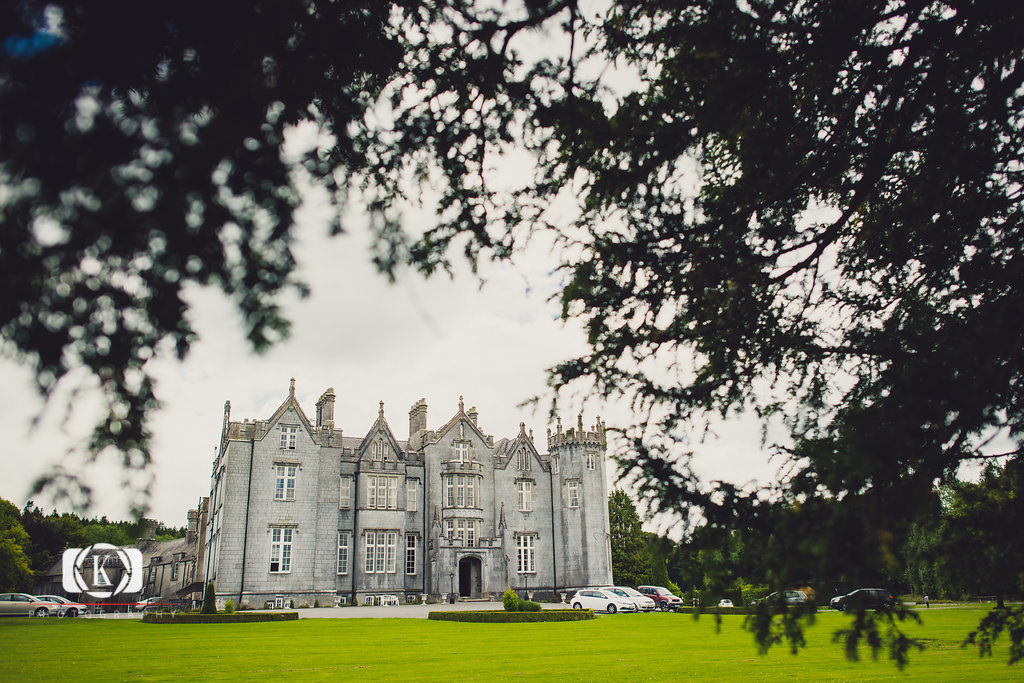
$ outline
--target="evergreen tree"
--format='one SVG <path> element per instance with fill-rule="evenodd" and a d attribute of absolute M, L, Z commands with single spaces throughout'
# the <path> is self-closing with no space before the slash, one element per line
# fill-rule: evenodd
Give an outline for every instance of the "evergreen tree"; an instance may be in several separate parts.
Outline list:
<path fill-rule="evenodd" d="M 206 614 L 214 614 L 217 612 L 216 603 L 216 597 L 214 583 L 215 582 L 211 581 L 207 583 L 204 594 L 203 602 L 201 608 L 201 613 Z"/>
<path fill-rule="evenodd" d="M 642 528 L 634 503 L 623 490 L 615 490 L 608 499 L 613 582 L 617 585 L 629 586 L 633 587 L 647 583 L 651 574 L 651 562 L 645 533 Z"/>

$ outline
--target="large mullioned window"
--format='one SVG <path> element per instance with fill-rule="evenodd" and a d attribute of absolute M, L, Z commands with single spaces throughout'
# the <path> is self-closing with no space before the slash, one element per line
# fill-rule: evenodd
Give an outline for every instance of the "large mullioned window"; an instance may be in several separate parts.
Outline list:
<path fill-rule="evenodd" d="M 365 559 L 364 568 L 366 573 L 396 573 L 397 531 L 367 531 L 365 538 Z"/>
<path fill-rule="evenodd" d="M 447 537 L 462 539 L 465 547 L 475 547 L 477 538 L 479 537 L 479 520 L 456 519 L 458 520 L 448 519 L 446 521 Z"/>
<path fill-rule="evenodd" d="M 286 573 L 290 572 L 290 568 L 292 552 L 292 541 L 293 529 L 287 528 L 273 527 L 271 533 L 270 573 Z"/>
<path fill-rule="evenodd" d="M 367 507 L 370 509 L 397 509 L 397 499 L 398 477 L 394 476 L 374 475 L 367 476 Z"/>
<path fill-rule="evenodd" d="M 276 465 L 276 480 L 274 498 L 276 500 L 294 500 L 295 496 L 295 492 L 296 466 L 286 465 Z"/>
<path fill-rule="evenodd" d="M 477 507 L 478 494 L 477 485 L 478 477 L 471 475 L 446 475 L 445 480 L 445 497 L 446 507 L 453 508 L 470 508 Z"/>
<path fill-rule="evenodd" d="M 337 560 L 337 574 L 342 575 L 348 575 L 350 540 L 350 534 L 346 531 L 338 531 L 338 537 Z"/>
<path fill-rule="evenodd" d="M 280 447 L 281 449 L 294 450 L 296 447 L 296 439 L 298 430 L 298 426 L 281 426 L 281 440 Z"/>
<path fill-rule="evenodd" d="M 406 545 L 405 570 L 407 575 L 416 575 L 417 536 L 410 534 L 406 536 Z"/>
<path fill-rule="evenodd" d="M 568 506 L 571 508 L 579 508 L 579 499 L 580 481 L 568 481 L 567 486 Z"/>
<path fill-rule="evenodd" d="M 533 534 L 521 534 L 516 536 L 517 550 L 517 569 L 518 573 L 536 573 L 536 547 L 537 535 Z"/>
<path fill-rule="evenodd" d="M 518 510 L 525 512 L 532 511 L 532 504 L 533 482 L 528 480 L 522 480 L 517 482 L 517 494 Z"/>

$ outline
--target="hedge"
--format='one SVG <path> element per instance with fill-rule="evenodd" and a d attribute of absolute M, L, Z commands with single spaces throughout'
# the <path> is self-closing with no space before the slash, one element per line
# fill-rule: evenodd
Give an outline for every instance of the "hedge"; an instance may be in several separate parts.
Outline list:
<path fill-rule="evenodd" d="M 232 614 L 218 613 L 212 614 L 190 613 L 145 613 L 142 619 L 143 623 L 164 624 L 232 623 L 286 621 L 298 620 L 298 612 L 237 612 Z"/>
<path fill-rule="evenodd" d="M 595 618 L 594 612 L 590 609 L 584 610 L 564 609 L 566 610 L 544 610 L 537 612 L 509 612 L 501 610 L 430 611 L 427 619 L 436 620 L 477 623 L 511 623 L 534 622 L 554 622 L 587 620 Z"/>

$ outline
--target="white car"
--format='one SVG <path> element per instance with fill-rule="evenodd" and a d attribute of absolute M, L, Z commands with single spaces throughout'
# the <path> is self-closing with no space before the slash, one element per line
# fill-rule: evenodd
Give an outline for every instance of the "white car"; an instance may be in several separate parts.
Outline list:
<path fill-rule="evenodd" d="M 42 595 L 37 597 L 42 600 L 58 603 L 62 606 L 57 616 L 66 617 L 76 617 L 82 614 L 88 614 L 89 610 L 88 606 L 83 604 L 72 601 L 65 597 L 53 595 Z"/>
<path fill-rule="evenodd" d="M 571 605 L 573 609 L 591 609 L 595 611 L 606 611 L 609 615 L 619 611 L 626 612 L 637 612 L 637 607 L 633 600 L 615 593 L 610 589 L 580 589 L 572 598 Z"/>
<path fill-rule="evenodd" d="M 723 599 L 719 601 L 718 607 L 730 607 L 728 608 L 734 607 L 734 606 L 733 602 L 729 599 Z"/>
<path fill-rule="evenodd" d="M 135 603 L 134 610 L 144 612 L 156 609 L 158 605 L 164 604 L 163 598 L 160 596 L 154 596 Z"/>
<path fill-rule="evenodd" d="M 633 601 L 636 606 L 638 611 L 653 611 L 657 609 L 656 603 L 650 598 L 629 587 L 621 586 L 616 586 L 609 589 L 606 589 Z"/>

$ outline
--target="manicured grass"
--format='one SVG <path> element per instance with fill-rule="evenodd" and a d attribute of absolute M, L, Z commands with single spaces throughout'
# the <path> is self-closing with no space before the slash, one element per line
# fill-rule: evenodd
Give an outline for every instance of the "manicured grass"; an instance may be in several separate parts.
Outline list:
<path fill-rule="evenodd" d="M 924 625 L 907 627 L 912 635 L 927 640 L 928 650 L 913 654 L 910 666 L 901 673 L 887 660 L 848 662 L 830 636 L 848 620 L 844 615 L 825 611 L 807 632 L 808 647 L 795 656 L 779 647 L 763 658 L 756 653 L 750 635 L 741 629 L 743 616 L 723 616 L 721 632 L 716 634 L 714 618 L 672 614 L 620 614 L 577 623 L 470 624 L 408 619 L 310 619 L 284 623 L 186 625 L 149 625 L 135 621 L 8 618 L 0 621 L 0 678 L 5 680 L 98 679 L 119 680 L 129 678 L 243 680 L 267 678 L 314 680 L 345 678 L 410 680 L 523 678 L 609 680 L 672 679 L 736 680 L 741 678 L 811 680 L 917 679 L 940 680 L 1022 680 L 1024 667 L 1008 667 L 1006 642 L 997 647 L 994 658 L 980 659 L 975 649 L 961 649 L 958 644 L 985 612 L 976 609 L 931 610 L 924 614 Z"/>

